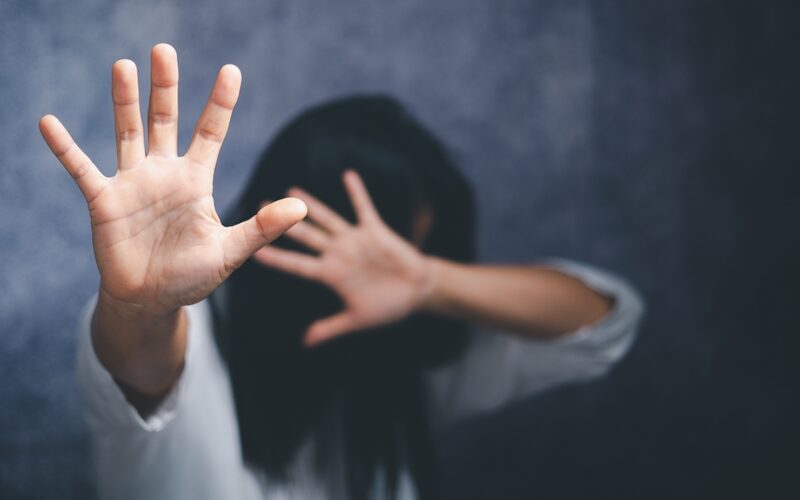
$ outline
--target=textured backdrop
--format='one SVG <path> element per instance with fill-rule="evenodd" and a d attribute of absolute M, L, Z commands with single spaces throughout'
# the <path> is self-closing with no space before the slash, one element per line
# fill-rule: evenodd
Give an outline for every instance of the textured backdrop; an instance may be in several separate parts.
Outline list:
<path fill-rule="evenodd" d="M 481 257 L 494 261 L 527 261 L 555 254 L 599 264 L 627 276 L 645 293 L 650 309 L 640 341 L 620 367 L 600 383 L 560 390 L 495 415 L 460 424 L 440 436 L 446 493 L 451 498 L 503 498 L 615 496 L 650 497 L 784 487 L 790 462 L 783 459 L 796 443 L 789 377 L 790 279 L 787 268 L 796 238 L 796 153 L 798 14 L 791 2 L 546 0 L 248 1 L 135 2 L 2 0 L 0 12 L 0 256 L 0 497 L 85 498 L 91 494 L 86 437 L 74 384 L 75 323 L 81 307 L 97 285 L 86 208 L 79 193 L 38 136 L 37 119 L 46 112 L 57 114 L 107 175 L 115 170 L 109 67 L 118 57 L 132 58 L 146 77 L 150 46 L 165 40 L 177 47 L 181 66 L 181 143 L 185 145 L 218 68 L 229 61 L 242 67 L 245 84 L 220 161 L 215 185 L 217 206 L 224 211 L 242 187 L 257 156 L 279 126 L 304 107 L 330 97 L 362 91 L 390 92 L 403 99 L 445 142 L 479 193 Z"/>

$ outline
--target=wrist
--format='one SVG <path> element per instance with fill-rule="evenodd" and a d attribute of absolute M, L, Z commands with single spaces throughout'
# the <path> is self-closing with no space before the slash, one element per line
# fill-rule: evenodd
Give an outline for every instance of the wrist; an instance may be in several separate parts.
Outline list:
<path fill-rule="evenodd" d="M 180 308 L 158 308 L 118 299 L 104 289 L 101 284 L 98 292 L 97 311 L 105 315 L 112 316 L 118 321 L 146 326 L 147 325 L 154 325 L 163 323 L 173 321 L 179 316 Z"/>
<path fill-rule="evenodd" d="M 166 311 L 154 311 L 149 308 L 116 299 L 105 292 L 101 286 L 92 322 L 91 333 L 92 345 L 99 361 L 125 392 L 132 394 L 134 390 L 141 395 L 159 395 L 169 389 L 180 374 L 187 343 L 188 318 L 182 308 Z"/>
<path fill-rule="evenodd" d="M 444 273 L 447 261 L 437 257 L 431 256 L 424 256 L 425 264 L 425 268 L 424 279 L 420 287 L 418 306 L 419 310 L 430 312 L 435 312 L 440 301 L 442 274 Z"/>

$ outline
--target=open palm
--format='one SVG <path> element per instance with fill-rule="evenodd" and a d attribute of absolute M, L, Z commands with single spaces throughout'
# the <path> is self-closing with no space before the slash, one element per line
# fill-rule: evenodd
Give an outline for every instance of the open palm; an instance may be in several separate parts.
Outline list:
<path fill-rule="evenodd" d="M 178 109 L 178 69 L 176 51 L 167 44 L 159 44 L 152 51 L 151 94 L 148 115 L 148 149 L 146 153 L 139 103 L 136 66 L 129 60 L 118 61 L 112 68 L 112 85 L 119 170 L 113 178 L 105 177 L 75 143 L 61 123 L 50 114 L 41 119 L 40 129 L 48 145 L 77 183 L 87 201 L 91 218 L 94 251 L 101 278 L 101 292 L 118 301 L 142 307 L 151 313 L 167 311 L 200 301 L 208 295 L 254 252 L 277 237 L 305 216 L 306 206 L 297 199 L 284 199 L 266 206 L 250 219 L 232 227 L 223 227 L 216 212 L 212 196 L 214 167 L 239 93 L 241 74 L 235 66 L 227 65 L 220 70 L 207 104 L 198 121 L 190 146 L 184 156 L 177 155 Z"/>
<path fill-rule="evenodd" d="M 308 345 L 314 345 L 348 333 L 385 325 L 399 320 L 413 312 L 421 306 L 432 285 L 429 260 L 415 247 L 392 230 L 380 217 L 360 176 L 354 171 L 346 171 L 343 180 L 358 219 L 357 224 L 352 224 L 308 192 L 298 188 L 291 189 L 290 193 L 305 202 L 309 209 L 309 222 L 303 221 L 286 232 L 288 236 L 316 253 L 312 255 L 273 247 L 263 248 L 255 254 L 255 259 L 263 264 L 297 276 L 324 284 L 336 292 L 344 304 L 343 310 L 329 317 L 316 320 L 306 332 L 305 341 Z"/>

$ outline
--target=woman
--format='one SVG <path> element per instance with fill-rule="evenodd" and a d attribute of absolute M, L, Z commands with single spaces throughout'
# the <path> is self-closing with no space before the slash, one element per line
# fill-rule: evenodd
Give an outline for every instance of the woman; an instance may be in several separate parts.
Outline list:
<path fill-rule="evenodd" d="M 39 123 L 44 137 L 89 202 L 96 259 L 101 278 L 97 299 L 89 305 L 81 331 L 79 374 L 95 443 L 100 495 L 105 498 L 433 498 L 437 495 L 430 430 L 460 416 L 488 409 L 556 384 L 599 376 L 623 355 L 632 341 L 643 306 L 627 284 L 601 271 L 561 260 L 537 266 L 485 266 L 472 264 L 472 202 L 469 190 L 433 137 L 388 98 L 352 98 L 312 109 L 289 124 L 270 146 L 235 210 L 233 226 L 222 226 L 210 198 L 213 171 L 242 79 L 236 67 L 226 66 L 220 72 L 185 157 L 177 156 L 177 55 L 164 43 L 152 50 L 151 100 L 148 115 L 149 151 L 145 155 L 135 65 L 119 60 L 111 71 L 119 165 L 115 178 L 104 177 L 51 115 Z M 497 332 L 469 331 L 466 323 L 479 324 Z M 274 246 L 264 246 L 286 233 Z"/>

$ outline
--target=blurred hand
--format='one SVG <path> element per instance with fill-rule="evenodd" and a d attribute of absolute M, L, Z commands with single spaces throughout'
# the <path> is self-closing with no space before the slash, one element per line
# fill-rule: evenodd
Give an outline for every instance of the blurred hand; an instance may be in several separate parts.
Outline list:
<path fill-rule="evenodd" d="M 286 235 L 317 253 L 317 256 L 271 247 L 261 248 L 254 257 L 263 264 L 304 278 L 325 284 L 336 292 L 344 303 L 344 309 L 335 315 L 315 321 L 306 332 L 305 341 L 307 345 L 314 345 L 347 333 L 387 324 L 401 319 L 420 307 L 432 286 L 431 268 L 427 258 L 408 242 L 391 230 L 381 219 L 372 202 L 364 184 L 356 172 L 348 170 L 344 175 L 344 183 L 357 216 L 358 223 L 354 226 L 320 201 L 301 189 L 294 188 L 288 193 L 302 200 L 308 205 L 310 222 L 303 221 L 288 230 Z"/>
<path fill-rule="evenodd" d="M 228 64 L 220 70 L 206 106 L 199 118 L 190 146 L 184 156 L 177 155 L 178 115 L 178 69 L 176 52 L 170 45 L 160 44 L 152 49 L 151 91 L 148 115 L 149 151 L 145 151 L 144 136 L 140 112 L 136 66 L 129 60 L 116 61 L 112 69 L 112 94 L 114 106 L 118 168 L 115 176 L 106 178 L 75 143 L 61 123 L 51 114 L 40 119 L 40 130 L 49 147 L 74 179 L 87 201 L 91 220 L 94 252 L 100 275 L 100 299 L 150 315 L 164 314 L 204 299 L 254 252 L 277 237 L 305 216 L 306 208 L 299 200 L 284 199 L 261 209 L 254 217 L 233 227 L 223 227 L 215 210 L 212 194 L 212 180 L 217 159 L 240 90 L 241 76 L 238 68 Z"/>

